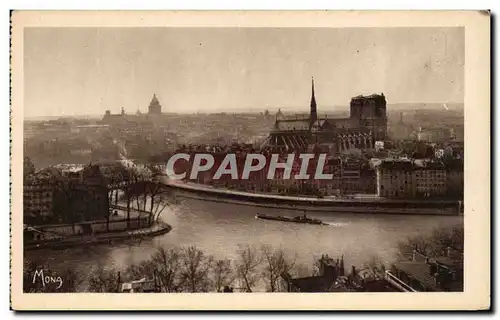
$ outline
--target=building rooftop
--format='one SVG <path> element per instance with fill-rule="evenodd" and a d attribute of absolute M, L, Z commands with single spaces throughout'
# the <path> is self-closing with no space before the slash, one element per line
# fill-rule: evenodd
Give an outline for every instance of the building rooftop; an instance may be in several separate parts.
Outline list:
<path fill-rule="evenodd" d="M 159 102 L 155 94 L 154 94 L 149 106 L 152 107 L 161 107 Z"/>
<path fill-rule="evenodd" d="M 368 137 L 371 136 L 371 130 L 368 128 L 337 128 L 335 129 L 339 136 L 349 137 L 358 135 L 359 136 L 364 136 Z"/>
<path fill-rule="evenodd" d="M 378 98 L 382 98 L 386 97 L 382 94 L 384 93 L 380 94 L 372 93 L 374 94 L 368 95 L 359 95 L 352 98 L 353 99 L 366 99 Z"/>
<path fill-rule="evenodd" d="M 85 167 L 84 165 L 80 164 L 59 164 L 52 166 L 55 168 L 61 170 L 61 172 L 76 173 L 82 171 Z"/>
<path fill-rule="evenodd" d="M 364 283 L 361 291 L 368 292 L 399 292 L 399 290 L 392 285 L 386 280 L 382 279 L 378 280 L 369 281 Z"/>
<path fill-rule="evenodd" d="M 430 266 L 425 262 L 417 261 L 413 261 L 401 261 L 394 264 L 395 268 L 404 272 L 418 281 L 427 288 L 434 290 L 438 290 L 438 289 L 434 275 L 432 275 L 430 271 Z"/>
<path fill-rule="evenodd" d="M 288 120 L 277 120 L 275 126 L 275 130 L 280 131 L 305 131 L 309 130 L 309 119 L 290 120 L 286 119 Z"/>
<path fill-rule="evenodd" d="M 312 276 L 310 277 L 306 277 L 300 278 L 290 279 L 291 284 L 297 289 L 301 292 L 324 292 L 328 290 L 332 283 L 328 283 L 323 276 Z"/>
<path fill-rule="evenodd" d="M 395 159 L 384 159 L 376 166 L 382 169 L 393 170 L 397 170 L 406 171 L 413 170 L 414 166 L 414 165 L 411 160 Z"/>
<path fill-rule="evenodd" d="M 155 285 L 153 280 L 148 280 L 144 278 L 144 279 L 133 281 L 126 283 L 122 283 L 121 286 L 121 292 L 130 292 L 133 290 L 136 292 L 150 292 L 155 291 Z"/>

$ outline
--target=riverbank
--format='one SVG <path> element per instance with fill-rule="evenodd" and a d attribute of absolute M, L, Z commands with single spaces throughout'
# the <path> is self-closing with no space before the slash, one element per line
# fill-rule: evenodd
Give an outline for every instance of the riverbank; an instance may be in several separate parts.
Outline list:
<path fill-rule="evenodd" d="M 460 211 L 460 205 L 458 201 L 446 200 L 420 200 L 386 199 L 373 196 L 369 197 L 335 198 L 322 198 L 302 197 L 262 194 L 215 188 L 208 186 L 167 179 L 161 179 L 164 184 L 176 190 L 179 197 L 215 202 L 268 208 L 285 209 L 291 210 L 328 212 L 335 213 L 362 213 L 410 215 L 459 215 Z"/>
<path fill-rule="evenodd" d="M 76 246 L 94 245 L 101 244 L 110 244 L 122 241 L 142 239 L 153 237 L 165 234 L 171 231 L 172 227 L 168 224 L 162 221 L 157 221 L 152 226 L 145 228 L 113 232 L 99 233 L 92 235 L 73 236 L 62 239 L 25 241 L 24 246 L 24 250 L 31 251 L 29 250 L 46 249 L 63 249 Z"/>

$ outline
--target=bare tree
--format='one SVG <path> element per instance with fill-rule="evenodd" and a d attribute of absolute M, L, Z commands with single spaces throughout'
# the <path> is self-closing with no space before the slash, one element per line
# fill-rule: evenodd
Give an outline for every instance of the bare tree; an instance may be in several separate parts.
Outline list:
<path fill-rule="evenodd" d="M 242 281 L 246 291 L 248 292 L 252 292 L 252 287 L 254 287 L 258 280 L 258 268 L 262 261 L 262 258 L 259 254 L 258 250 L 249 246 L 244 247 L 240 247 L 238 250 L 238 259 L 236 265 L 236 269 L 238 278 Z"/>
<path fill-rule="evenodd" d="M 173 197 L 171 189 L 166 188 L 160 183 L 151 183 L 148 191 L 150 195 L 150 223 L 158 219 L 165 208 L 173 203 Z"/>
<path fill-rule="evenodd" d="M 137 170 L 131 170 L 131 178 L 130 195 L 132 200 L 135 200 L 136 205 L 136 209 L 139 210 L 145 205 L 147 197 L 147 188 L 149 181 L 148 176 L 141 171 Z M 144 204 L 141 207 L 141 203 Z"/>
<path fill-rule="evenodd" d="M 300 264 L 295 267 L 297 277 L 308 277 L 312 275 L 312 272 L 310 267 L 304 264 Z"/>
<path fill-rule="evenodd" d="M 23 177 L 25 178 L 30 175 L 34 173 L 35 173 L 35 167 L 33 163 L 29 157 L 25 157 L 24 160 L 23 173 Z"/>
<path fill-rule="evenodd" d="M 100 266 L 90 274 L 89 281 L 89 286 L 88 288 L 89 292 L 118 292 L 120 283 L 119 272 L 113 269 L 106 269 Z"/>
<path fill-rule="evenodd" d="M 281 249 L 274 249 L 267 245 L 263 245 L 261 251 L 264 264 L 264 268 L 262 274 L 268 285 L 268 289 L 272 292 L 279 291 L 280 287 L 280 280 L 282 275 L 288 275 L 293 267 L 294 262 L 290 262 L 286 259 L 284 251 Z"/>
<path fill-rule="evenodd" d="M 118 195 L 119 197 L 118 189 L 124 185 L 128 184 L 130 177 L 130 171 L 121 164 L 118 163 L 112 166 L 104 167 L 103 170 L 107 183 L 111 190 L 109 198 L 109 204 L 118 205 Z"/>
<path fill-rule="evenodd" d="M 152 258 L 148 260 L 144 260 L 137 264 L 133 264 L 127 267 L 124 273 L 124 277 L 130 281 L 132 281 L 146 277 L 147 278 L 151 278 L 155 276 L 156 265 Z"/>
<path fill-rule="evenodd" d="M 181 284 L 186 292 L 208 292 L 210 285 L 209 272 L 211 268 L 212 261 L 212 257 L 204 255 L 206 254 L 194 246 L 190 246 L 182 249 L 182 256 L 180 266 L 180 276 Z"/>
<path fill-rule="evenodd" d="M 463 251 L 464 245 L 464 228 L 462 224 L 461 226 L 457 226 L 452 228 L 450 240 L 450 247 L 454 248 L 454 249 Z"/>
<path fill-rule="evenodd" d="M 369 273 L 370 277 L 374 279 L 383 279 L 385 274 L 386 268 L 380 257 L 376 255 L 372 255 L 365 263 L 364 266 L 365 270 Z"/>
<path fill-rule="evenodd" d="M 130 226 L 130 214 L 131 210 L 132 192 L 132 187 L 129 183 L 124 190 L 126 200 L 127 220 L 127 227 L 129 230 Z"/>
<path fill-rule="evenodd" d="M 444 250 L 448 247 L 459 250 L 463 250 L 463 226 L 455 226 L 453 227 L 437 228 L 429 235 L 419 235 L 414 237 L 410 237 L 405 241 L 398 243 L 398 253 L 401 258 L 410 258 L 412 251 L 416 248 L 421 253 L 430 257 L 442 255 Z"/>
<path fill-rule="evenodd" d="M 314 257 L 313 259 L 312 266 L 312 276 L 319 276 L 321 272 L 321 263 L 319 258 L 318 257 Z"/>
<path fill-rule="evenodd" d="M 222 260 L 217 260 L 213 265 L 212 273 L 213 279 L 213 284 L 217 292 L 221 292 L 225 286 L 231 286 L 234 280 L 234 276 L 233 271 L 230 260 L 226 259 Z"/>
<path fill-rule="evenodd" d="M 181 259 L 181 255 L 178 249 L 171 249 L 167 250 L 164 248 L 158 248 L 156 252 L 153 255 L 152 259 L 153 267 L 156 272 L 161 287 L 164 292 L 177 292 L 180 290 L 179 285 L 180 267 Z"/>
<path fill-rule="evenodd" d="M 434 229 L 432 234 L 429 238 L 429 241 L 436 247 L 435 254 L 439 255 L 445 248 L 450 247 L 457 250 L 463 250 L 463 233 L 464 231 L 463 226 L 455 226 L 457 227 L 441 228 Z"/>
<path fill-rule="evenodd" d="M 436 249 L 435 243 L 432 242 L 430 238 L 423 235 L 416 235 L 418 236 L 408 237 L 406 241 L 400 242 L 398 244 L 398 254 L 401 259 L 407 258 L 411 257 L 411 254 L 416 247 L 420 253 L 427 255 L 432 255 L 435 253 Z"/>
<path fill-rule="evenodd" d="M 150 211 L 153 212 L 155 201 L 155 197 L 161 194 L 166 193 L 166 189 L 159 183 L 153 182 L 148 185 L 148 189 L 147 191 L 150 198 Z M 144 210 L 146 210 L 146 202 L 144 205 Z"/>
<path fill-rule="evenodd" d="M 129 192 L 131 200 L 135 200 L 135 205 L 138 210 L 146 211 L 149 212 L 149 223 L 158 219 L 163 210 L 172 202 L 171 195 L 172 193 L 170 189 L 166 188 L 160 183 L 157 180 L 149 167 L 145 167 L 145 170 L 131 170 L 132 184 Z M 148 199 L 149 201 L 149 211 L 148 208 Z"/>

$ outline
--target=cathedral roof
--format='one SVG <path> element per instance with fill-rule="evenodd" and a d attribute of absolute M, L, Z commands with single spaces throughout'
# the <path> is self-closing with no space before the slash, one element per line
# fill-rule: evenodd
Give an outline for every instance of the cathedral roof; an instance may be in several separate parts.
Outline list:
<path fill-rule="evenodd" d="M 334 126 L 333 127 L 331 122 L 327 119 L 317 119 L 313 124 L 311 128 L 312 131 L 318 131 L 332 129 Z"/>
<path fill-rule="evenodd" d="M 305 131 L 309 130 L 309 119 L 299 119 L 295 120 L 277 120 L 276 122 L 275 129 L 279 131 Z"/>

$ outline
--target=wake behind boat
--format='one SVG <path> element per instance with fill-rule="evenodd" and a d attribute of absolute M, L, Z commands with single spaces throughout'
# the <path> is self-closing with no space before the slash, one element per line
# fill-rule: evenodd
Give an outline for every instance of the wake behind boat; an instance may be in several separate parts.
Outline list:
<path fill-rule="evenodd" d="M 287 222 L 300 223 L 307 224 L 322 225 L 326 225 L 328 224 L 322 222 L 321 220 L 317 219 L 308 218 L 305 214 L 300 216 L 293 217 L 279 216 L 271 216 L 263 214 L 258 214 L 254 217 L 257 219 L 261 219 L 278 221 Z"/>

